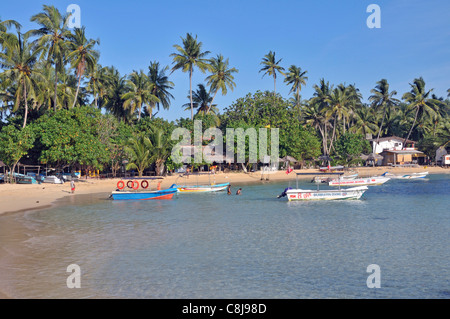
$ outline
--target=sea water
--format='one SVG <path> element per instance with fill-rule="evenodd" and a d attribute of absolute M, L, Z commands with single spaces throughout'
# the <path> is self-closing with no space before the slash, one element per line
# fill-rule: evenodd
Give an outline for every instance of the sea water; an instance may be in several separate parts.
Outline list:
<path fill-rule="evenodd" d="M 290 183 L 276 183 L 232 185 L 233 194 L 220 193 L 177 194 L 172 200 L 150 201 L 110 201 L 107 194 L 74 197 L 55 208 L 0 217 L 0 225 L 15 225 L 21 229 L 1 229 L 0 238 L 4 255 L 0 264 L 2 288 L 13 297 L 36 298 L 443 298 L 450 298 L 450 251 L 449 244 L 450 222 L 450 175 L 431 175 L 425 180 L 391 180 L 384 185 L 370 187 L 361 200 L 305 202 L 291 202 L 277 197 Z M 81 289 L 67 287 L 68 265 L 79 265 Z M 368 288 L 368 265 L 379 265 L 379 288 Z M 300 187 L 315 189 L 314 183 L 302 182 Z M 241 196 L 234 195 L 238 187 L 243 187 Z M 13 236 L 14 231 L 23 232 L 25 236 Z"/>

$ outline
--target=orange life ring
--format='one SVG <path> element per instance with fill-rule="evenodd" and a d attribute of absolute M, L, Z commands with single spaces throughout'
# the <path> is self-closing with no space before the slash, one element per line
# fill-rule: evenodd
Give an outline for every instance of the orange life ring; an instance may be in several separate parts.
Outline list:
<path fill-rule="evenodd" d="M 149 185 L 149 183 L 145 180 L 141 182 L 141 187 L 145 189 L 147 189 Z M 144 185 L 145 183 L 145 187 Z"/>
<path fill-rule="evenodd" d="M 158 182 L 157 186 L 157 190 L 161 190 L 161 182 Z"/>
<path fill-rule="evenodd" d="M 139 185 L 140 186 L 138 181 L 133 181 L 133 187 L 131 187 L 135 190 L 139 189 Z"/>
<path fill-rule="evenodd" d="M 123 181 L 119 181 L 117 184 L 117 188 L 120 190 L 121 190 L 125 187 L 125 183 Z"/>

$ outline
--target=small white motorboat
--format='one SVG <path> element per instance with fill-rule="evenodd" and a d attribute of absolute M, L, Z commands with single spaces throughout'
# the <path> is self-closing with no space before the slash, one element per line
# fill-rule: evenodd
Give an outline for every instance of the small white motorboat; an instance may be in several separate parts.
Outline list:
<path fill-rule="evenodd" d="M 295 189 L 287 188 L 283 192 L 278 198 L 287 197 L 288 201 L 300 201 L 323 200 L 341 200 L 356 199 L 360 199 L 364 193 L 368 190 L 368 186 L 362 186 L 350 188 L 340 189 L 342 188 L 337 189 L 319 190 L 319 183 L 316 190 L 300 189 L 298 186 L 298 175 L 319 175 L 321 178 L 325 175 L 337 175 L 342 176 L 344 173 L 297 173 L 297 185 Z"/>

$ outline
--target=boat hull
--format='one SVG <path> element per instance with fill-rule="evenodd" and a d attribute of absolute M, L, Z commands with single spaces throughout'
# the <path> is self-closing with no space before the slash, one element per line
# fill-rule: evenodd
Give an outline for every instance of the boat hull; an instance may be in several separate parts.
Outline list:
<path fill-rule="evenodd" d="M 390 178 L 384 177 L 372 177 L 370 178 L 351 179 L 347 180 L 334 180 L 329 182 L 329 186 L 368 186 L 381 185 L 390 180 Z"/>
<path fill-rule="evenodd" d="M 179 193 L 193 193 L 212 192 L 216 192 L 225 190 L 228 187 L 230 183 L 222 183 L 224 184 L 211 185 L 183 186 L 179 186 L 177 185 L 176 187 Z"/>
<path fill-rule="evenodd" d="M 428 176 L 428 172 L 424 172 L 426 173 L 416 173 L 404 175 L 388 175 L 390 178 L 395 179 L 423 179 L 427 177 Z"/>
<path fill-rule="evenodd" d="M 329 200 L 356 200 L 361 198 L 364 193 L 368 188 L 367 186 L 358 187 L 339 190 L 318 190 L 320 191 L 297 189 L 293 189 L 286 191 L 286 195 L 289 201 L 306 201 Z"/>
<path fill-rule="evenodd" d="M 161 200 L 172 199 L 173 195 L 177 192 L 177 189 L 169 189 L 154 191 L 137 192 L 121 191 L 116 191 L 112 192 L 112 196 L 111 197 L 115 200 Z"/>

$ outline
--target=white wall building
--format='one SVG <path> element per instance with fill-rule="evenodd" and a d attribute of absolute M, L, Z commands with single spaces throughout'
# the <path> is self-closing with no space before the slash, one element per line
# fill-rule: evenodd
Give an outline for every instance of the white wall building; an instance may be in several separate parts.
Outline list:
<path fill-rule="evenodd" d="M 374 154 L 379 154 L 386 150 L 400 151 L 401 150 L 415 150 L 414 146 L 415 142 L 410 140 L 406 140 L 406 147 L 404 147 L 403 143 L 406 139 L 395 136 L 390 136 L 392 137 L 387 137 L 379 138 L 378 142 L 377 144 L 377 139 L 372 139 L 368 140 L 372 143 L 372 149 Z"/>

